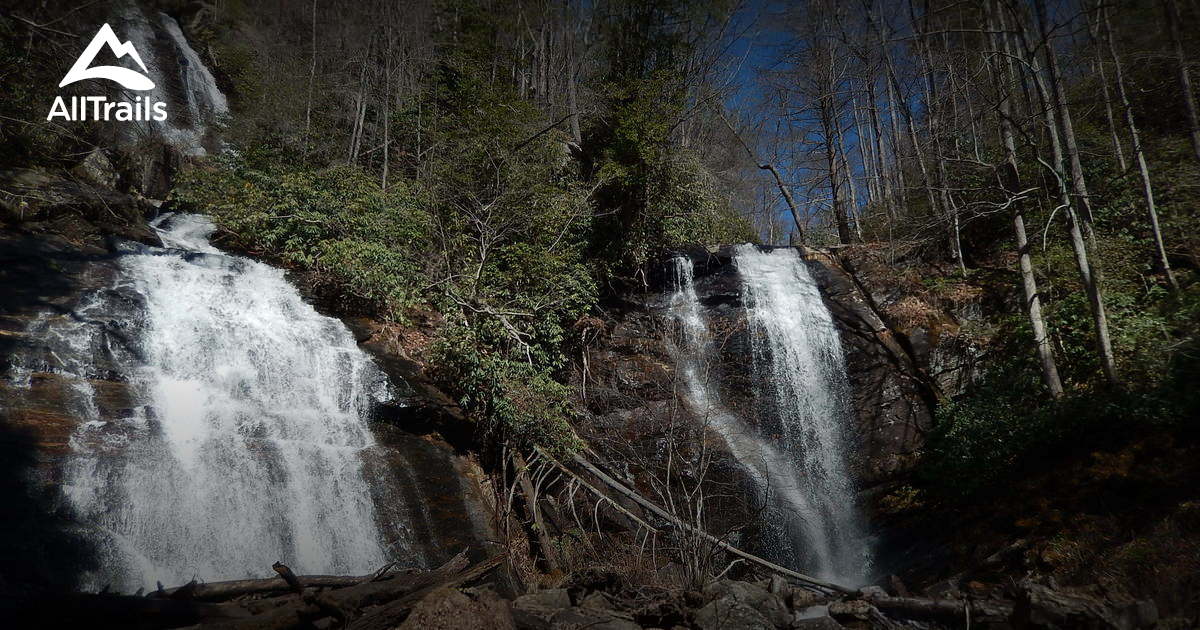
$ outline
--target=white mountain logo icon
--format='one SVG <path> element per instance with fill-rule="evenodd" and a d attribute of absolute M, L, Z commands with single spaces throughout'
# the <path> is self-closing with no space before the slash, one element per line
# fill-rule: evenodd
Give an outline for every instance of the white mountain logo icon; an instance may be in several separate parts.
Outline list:
<path fill-rule="evenodd" d="M 59 85 L 60 88 L 78 81 L 88 79 L 107 79 L 115 82 L 130 90 L 143 91 L 154 89 L 155 83 L 143 74 L 130 69 L 117 66 L 101 66 L 89 67 L 102 47 L 106 44 L 118 58 L 128 55 L 140 66 L 143 72 L 149 72 L 131 42 L 121 42 L 109 25 L 105 23 L 70 69 Z"/>

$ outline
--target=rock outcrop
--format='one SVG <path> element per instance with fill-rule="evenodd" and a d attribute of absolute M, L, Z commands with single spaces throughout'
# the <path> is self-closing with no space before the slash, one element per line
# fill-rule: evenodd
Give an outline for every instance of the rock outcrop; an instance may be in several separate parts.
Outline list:
<path fill-rule="evenodd" d="M 962 317 L 970 317 L 970 305 L 955 313 L 926 305 L 908 320 L 896 316 L 913 303 L 910 292 L 880 270 L 876 252 L 865 250 L 806 250 L 807 261 L 839 326 L 847 361 L 856 421 L 854 471 L 862 487 L 880 484 L 909 472 L 917 460 L 925 435 L 931 426 L 933 408 L 940 399 L 961 393 L 973 376 L 974 350 L 958 334 Z M 719 341 L 721 355 L 711 380 L 720 384 L 723 405 L 753 416 L 760 412 L 751 346 L 742 301 L 740 282 L 730 247 L 688 251 L 694 263 L 696 288 L 708 322 Z M 598 362 L 620 365 L 621 382 L 633 386 L 622 390 L 628 400 L 668 389 L 673 367 L 663 341 L 670 328 L 664 314 L 672 280 L 665 268 L 653 277 L 652 290 L 643 304 L 615 309 L 599 347 L 589 354 L 592 374 Z M 630 375 L 639 374 L 640 382 L 633 384 Z"/>

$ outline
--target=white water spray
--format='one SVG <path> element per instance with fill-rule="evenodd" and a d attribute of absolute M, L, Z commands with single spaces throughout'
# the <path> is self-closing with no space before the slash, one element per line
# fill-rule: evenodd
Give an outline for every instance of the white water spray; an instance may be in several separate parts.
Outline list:
<path fill-rule="evenodd" d="M 197 215 L 169 215 L 155 225 L 168 249 L 152 248 L 122 257 L 121 294 L 141 296 L 143 321 L 123 323 L 130 348 L 114 351 L 112 327 L 68 319 L 53 332 L 69 341 L 58 345 L 59 371 L 74 378 L 83 422 L 71 440 L 75 451 L 67 466 L 64 492 L 78 519 L 91 528 L 101 554 L 98 573 L 86 577 L 85 586 L 127 591 L 164 584 L 258 576 L 277 559 L 301 573 L 365 573 L 383 563 L 385 556 L 360 458 L 373 441 L 365 420 L 373 400 L 390 396 L 387 381 L 341 322 L 318 314 L 285 279 L 283 271 L 240 257 L 225 255 L 207 242 L 212 225 Z M 104 346 L 118 377 L 129 382 L 138 406 L 117 422 L 88 417 L 91 353 Z"/>
<path fill-rule="evenodd" d="M 138 141 L 142 135 L 151 134 L 158 135 L 186 155 L 202 156 L 207 153 L 204 142 L 211 123 L 220 123 L 229 113 L 227 98 L 218 88 L 214 77 L 184 36 L 177 21 L 166 13 L 154 12 L 150 16 L 134 3 L 127 1 L 114 11 L 114 19 L 120 33 L 141 51 L 149 76 L 156 86 L 144 95 L 152 102 L 167 102 L 167 120 L 150 120 L 123 128 L 131 135 L 130 141 Z"/>
<path fill-rule="evenodd" d="M 694 283 L 692 262 L 686 258 L 675 259 L 676 289 L 671 301 L 671 311 L 681 324 L 683 341 L 677 356 L 688 404 L 721 438 L 754 482 L 769 513 L 763 520 L 775 558 L 786 564 L 843 585 L 856 586 L 865 582 L 870 563 L 869 547 L 857 514 L 852 484 L 844 462 L 845 448 L 842 432 L 847 418 L 845 368 L 836 329 L 802 260 L 791 249 L 771 254 L 746 245 L 736 252 L 758 368 L 766 370 L 759 382 L 774 384 L 772 409 L 776 409 L 783 439 L 770 440 L 761 426 L 754 428 L 720 404 L 715 386 L 708 382 L 712 340 L 703 318 Z"/>
<path fill-rule="evenodd" d="M 807 266 L 796 250 L 787 248 L 764 251 L 750 244 L 737 247 L 735 259 L 742 284 L 757 368 L 763 372 L 759 382 L 770 383 L 784 448 L 792 457 L 800 473 L 799 481 L 813 508 L 797 524 L 823 572 L 856 586 L 864 581 L 871 567 L 870 547 L 857 507 L 856 495 L 848 467 L 847 434 L 851 417 L 845 359 L 837 329 Z"/>

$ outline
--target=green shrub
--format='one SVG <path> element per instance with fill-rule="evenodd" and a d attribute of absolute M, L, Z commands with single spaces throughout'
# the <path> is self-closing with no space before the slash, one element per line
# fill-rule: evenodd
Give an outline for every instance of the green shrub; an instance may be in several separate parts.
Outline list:
<path fill-rule="evenodd" d="M 237 247 L 316 274 L 318 283 L 328 283 L 347 296 L 365 301 L 386 317 L 403 320 L 406 310 L 421 301 L 419 289 L 425 274 L 422 253 L 429 247 L 430 217 L 423 209 L 422 196 L 417 186 L 400 184 L 383 191 L 374 179 L 358 169 L 347 167 L 320 169 L 288 166 L 278 159 L 258 154 L 250 159 L 232 154 L 216 163 L 184 171 L 172 197 L 180 206 L 209 214 L 220 229 L 233 239 Z"/>
<path fill-rule="evenodd" d="M 1061 461 L 1072 453 L 1109 447 L 1127 440 L 1138 434 L 1158 429 L 1191 431 L 1189 423 L 1197 409 L 1196 395 L 1187 390 L 1188 384 L 1174 382 L 1163 388 L 1128 391 L 1111 390 L 1076 393 L 1060 401 L 1037 404 L 1028 392 L 1036 392 L 1036 382 L 1023 389 L 979 389 L 968 398 L 939 406 L 934 429 L 929 438 L 919 474 L 924 484 L 941 497 L 956 500 L 998 490 L 1016 476 L 1029 473 L 1050 462 Z"/>

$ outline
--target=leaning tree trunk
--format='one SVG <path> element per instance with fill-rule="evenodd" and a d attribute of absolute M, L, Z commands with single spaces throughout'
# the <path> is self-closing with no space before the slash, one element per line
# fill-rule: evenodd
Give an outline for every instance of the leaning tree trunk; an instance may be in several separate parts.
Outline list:
<path fill-rule="evenodd" d="M 1021 276 L 1025 310 L 1034 334 L 1035 347 L 1041 368 L 1043 382 L 1054 398 L 1062 398 L 1063 388 L 1054 357 L 1042 310 L 1041 300 L 1031 258 L 1024 217 L 1024 204 L 1020 198 L 1022 193 L 1012 116 L 1011 95 L 1015 80 L 1011 57 L 1006 55 L 1007 62 L 994 62 L 1001 67 L 993 69 L 1000 92 L 998 106 L 1000 131 L 1005 151 L 1005 163 L 1000 169 L 1000 182 L 1010 200 L 1012 208 L 1012 218 Z M 994 26 L 991 12 L 987 16 L 994 43 L 1006 35 Z M 1004 46 L 996 45 L 996 50 L 1007 49 L 1006 41 Z"/>
<path fill-rule="evenodd" d="M 821 102 L 819 106 L 821 122 L 825 139 L 826 159 L 833 211 L 840 244 L 847 244 L 851 243 L 847 214 L 839 193 L 840 185 L 839 168 L 836 150 L 834 125 L 839 124 L 834 119 L 832 100 L 832 92 L 821 95 Z"/>
<path fill-rule="evenodd" d="M 1105 8 L 1100 6 L 1100 19 L 1103 25 L 1110 55 L 1112 59 L 1118 96 L 1126 124 L 1132 140 L 1132 146 L 1142 185 L 1143 196 L 1147 207 L 1159 262 L 1166 276 L 1172 291 L 1178 294 L 1179 286 L 1169 263 L 1159 222 L 1149 168 L 1141 142 L 1140 136 L 1124 81 L 1123 70 L 1116 46 L 1112 27 Z"/>
<path fill-rule="evenodd" d="M 1177 0 L 1163 0 L 1167 25 L 1171 37 L 1174 55 L 1176 59 L 1178 79 L 1187 114 L 1191 141 L 1195 158 L 1200 162 L 1200 120 L 1189 74 L 1180 31 L 1180 14 Z"/>
<path fill-rule="evenodd" d="M 854 184 L 853 172 L 849 163 L 845 145 L 844 134 L 839 120 L 836 128 L 838 156 L 841 166 L 844 171 L 849 203 L 848 218 L 853 217 L 855 232 L 861 242 L 862 238 L 862 228 L 857 195 Z"/>
<path fill-rule="evenodd" d="M 1089 197 L 1069 108 L 1050 33 L 1044 0 L 1034 0 L 1040 34 L 1044 44 L 1052 108 L 1055 110 L 1061 143 L 1070 167 L 1070 177 L 1074 200 L 1079 207 L 1075 215 L 1081 222 L 1094 258 L 1099 256 Z M 1089 273 L 1082 274 L 1092 311 L 1097 340 L 1097 349 L 1103 372 L 1110 383 L 1120 387 L 1121 382 L 1116 369 L 1115 360 L 1108 328 L 1107 316 L 1102 293 L 1102 273 L 1099 263 L 1090 266 Z M 1067 198 L 1066 202 L 1070 204 L 1073 199 Z"/>
<path fill-rule="evenodd" d="M 898 98 L 894 92 L 893 85 L 889 78 L 885 78 L 887 93 L 887 105 L 892 144 L 892 154 L 893 172 L 895 176 L 895 185 L 896 195 L 895 206 L 901 207 L 905 205 L 907 190 L 907 183 L 905 179 L 901 156 L 902 152 L 902 140 L 896 116 L 896 102 Z"/>
<path fill-rule="evenodd" d="M 896 213 L 896 202 L 895 193 L 889 183 L 890 179 L 886 175 L 886 168 L 884 162 L 884 146 L 883 133 L 878 108 L 877 98 L 875 90 L 875 78 L 868 69 L 867 88 L 867 95 L 869 99 L 868 111 L 871 125 L 871 133 L 874 145 L 873 150 L 878 181 L 877 185 L 880 192 L 880 196 L 889 212 L 889 216 L 894 220 Z"/>

